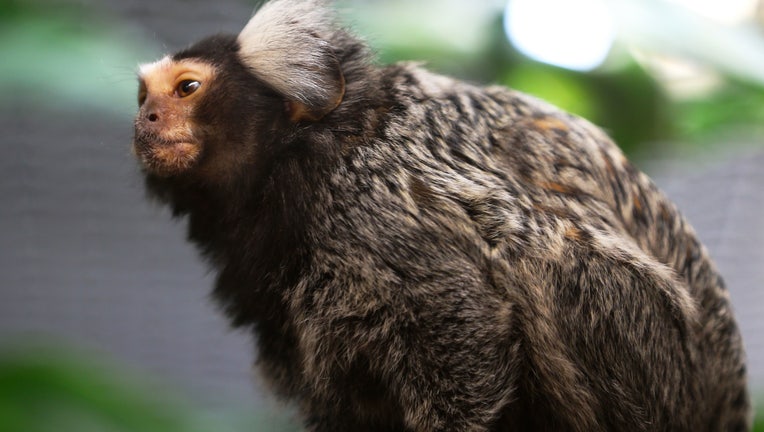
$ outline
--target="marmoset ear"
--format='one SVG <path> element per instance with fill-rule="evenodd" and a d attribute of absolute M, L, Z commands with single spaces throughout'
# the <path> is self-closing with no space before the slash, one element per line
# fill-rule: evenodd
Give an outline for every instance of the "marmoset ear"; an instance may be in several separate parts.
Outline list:
<path fill-rule="evenodd" d="M 250 69 L 252 73 L 286 98 L 291 121 L 317 121 L 333 110 L 341 103 L 345 90 L 345 82 L 339 61 L 330 42 L 333 34 L 338 31 L 333 12 L 319 0 L 276 0 L 264 4 L 254 15 L 238 36 L 240 60 Z"/>

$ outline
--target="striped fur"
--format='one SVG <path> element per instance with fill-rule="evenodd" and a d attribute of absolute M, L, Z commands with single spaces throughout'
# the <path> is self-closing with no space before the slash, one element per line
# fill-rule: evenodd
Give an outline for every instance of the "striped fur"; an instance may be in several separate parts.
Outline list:
<path fill-rule="evenodd" d="M 199 166 L 175 176 L 162 176 L 145 169 L 148 191 L 189 221 L 189 236 L 218 275 L 213 295 L 235 325 L 256 333 L 259 369 L 276 393 L 298 405 L 308 431 L 747 431 L 751 425 L 742 342 L 722 279 L 688 222 L 644 174 L 635 169 L 605 134 L 591 124 L 530 97 L 502 87 L 479 87 L 431 73 L 414 64 L 375 66 L 362 43 L 334 25 L 330 13 L 313 1 L 277 0 L 264 6 L 239 36 L 218 36 L 201 42 L 171 58 L 214 63 L 220 75 L 209 82 L 191 118 L 205 140 Z M 287 102 L 292 100 L 323 112 L 321 116 L 295 122 Z M 338 82 L 328 67 L 338 67 L 345 84 L 341 103 L 327 110 Z"/>

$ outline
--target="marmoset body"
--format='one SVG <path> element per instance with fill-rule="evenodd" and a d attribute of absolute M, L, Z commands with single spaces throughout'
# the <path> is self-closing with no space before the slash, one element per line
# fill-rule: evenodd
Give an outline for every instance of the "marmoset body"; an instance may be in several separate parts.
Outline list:
<path fill-rule="evenodd" d="M 501 87 L 480 87 L 432 73 L 413 63 L 376 66 L 365 44 L 338 26 L 328 8 L 314 1 L 278 0 L 263 5 L 239 35 L 217 35 L 140 69 L 140 106 L 135 122 L 134 150 L 142 165 L 148 191 L 189 223 L 189 237 L 218 274 L 213 295 L 236 326 L 251 329 L 257 342 L 259 367 L 276 393 L 296 403 L 310 431 L 746 431 L 750 421 L 743 348 L 722 279 L 687 221 L 643 173 L 634 168 L 605 134 L 591 124 L 526 95 Z"/>

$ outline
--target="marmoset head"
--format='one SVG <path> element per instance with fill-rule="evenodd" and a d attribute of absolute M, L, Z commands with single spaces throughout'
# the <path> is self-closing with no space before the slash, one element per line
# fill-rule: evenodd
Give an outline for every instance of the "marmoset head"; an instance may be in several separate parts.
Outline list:
<path fill-rule="evenodd" d="M 341 103 L 345 90 L 344 76 L 331 41 L 334 26 L 325 9 L 310 1 L 295 2 L 290 14 L 283 14 L 284 8 L 274 8 L 267 2 L 249 22 L 238 36 L 215 36 L 204 40 L 180 52 L 139 68 L 139 109 L 135 121 L 134 150 L 146 172 L 163 177 L 194 175 L 204 178 L 230 176 L 257 156 L 259 148 L 294 124 L 319 121 Z"/>

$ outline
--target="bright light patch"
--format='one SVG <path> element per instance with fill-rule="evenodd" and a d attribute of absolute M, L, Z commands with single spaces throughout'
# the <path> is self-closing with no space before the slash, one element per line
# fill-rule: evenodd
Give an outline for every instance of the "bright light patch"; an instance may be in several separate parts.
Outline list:
<path fill-rule="evenodd" d="M 669 0 L 672 2 L 680 5 L 698 14 L 718 22 L 729 24 L 739 23 L 752 18 L 755 14 L 758 2 L 757 0 Z"/>
<path fill-rule="evenodd" d="M 511 42 L 522 53 L 538 61 L 570 69 L 582 71 L 592 70 L 604 62 L 615 40 L 614 23 L 604 0 L 509 0 L 504 17 L 505 30 Z"/>

